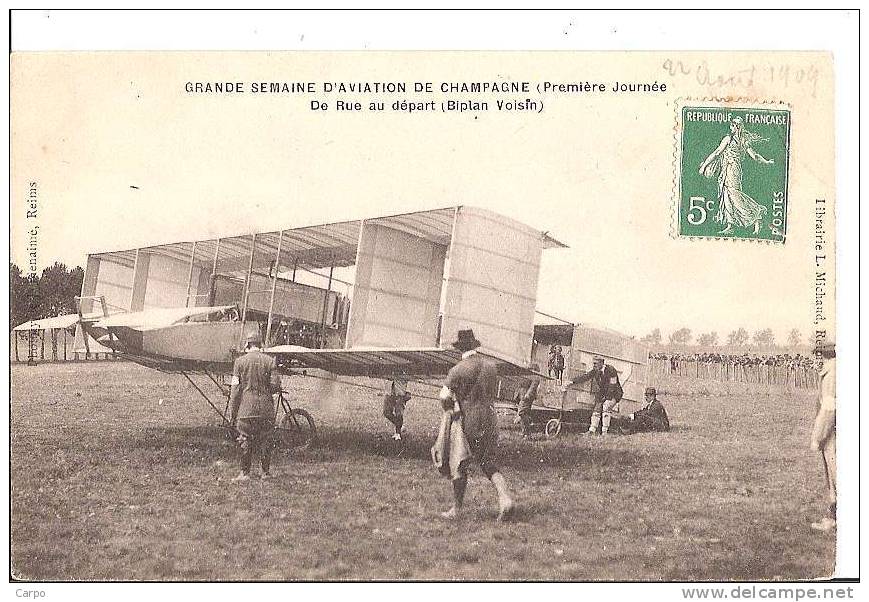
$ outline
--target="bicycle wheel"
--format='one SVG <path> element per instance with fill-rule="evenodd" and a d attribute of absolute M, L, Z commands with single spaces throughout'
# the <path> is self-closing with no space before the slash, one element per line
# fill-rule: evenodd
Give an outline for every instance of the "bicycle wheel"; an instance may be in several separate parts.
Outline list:
<path fill-rule="evenodd" d="M 309 447 L 315 442 L 316 436 L 316 429 L 313 417 L 306 410 L 293 408 L 290 413 L 285 414 L 280 424 L 276 427 L 279 444 L 283 447 L 292 449 L 296 449 Z"/>

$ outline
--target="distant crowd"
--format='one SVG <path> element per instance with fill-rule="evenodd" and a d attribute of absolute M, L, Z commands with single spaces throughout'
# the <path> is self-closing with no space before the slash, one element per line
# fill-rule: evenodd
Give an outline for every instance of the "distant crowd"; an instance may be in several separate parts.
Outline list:
<path fill-rule="evenodd" d="M 760 355 L 715 353 L 649 353 L 652 374 L 668 374 L 693 377 L 712 380 L 764 384 L 774 384 L 802 388 L 814 388 L 818 386 L 818 368 L 814 358 L 808 355 L 796 354 L 764 354 Z"/>

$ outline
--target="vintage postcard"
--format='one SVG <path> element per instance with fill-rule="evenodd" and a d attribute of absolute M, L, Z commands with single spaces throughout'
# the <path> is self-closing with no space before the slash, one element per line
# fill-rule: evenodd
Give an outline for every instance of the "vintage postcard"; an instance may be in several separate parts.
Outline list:
<path fill-rule="evenodd" d="M 835 62 L 830 52 L 580 52 L 576 51 L 14 52 L 11 57 L 11 314 L 10 347 L 11 579 L 23 581 L 649 581 L 813 581 L 838 574 L 837 533 L 850 525 L 837 511 L 839 486 L 858 477 L 836 464 L 836 333 L 857 323 L 837 324 Z"/>

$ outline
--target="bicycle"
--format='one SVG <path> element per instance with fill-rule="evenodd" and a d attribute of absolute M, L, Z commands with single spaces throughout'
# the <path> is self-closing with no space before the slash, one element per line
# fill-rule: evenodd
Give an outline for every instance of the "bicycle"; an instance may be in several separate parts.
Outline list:
<path fill-rule="evenodd" d="M 316 440 L 316 428 L 314 420 L 310 413 L 303 409 L 291 407 L 289 399 L 289 393 L 282 389 L 279 393 L 279 401 L 276 407 L 275 426 L 277 444 L 289 449 L 304 449 L 312 446 Z M 283 410 L 283 416 L 279 422 L 278 416 Z"/>

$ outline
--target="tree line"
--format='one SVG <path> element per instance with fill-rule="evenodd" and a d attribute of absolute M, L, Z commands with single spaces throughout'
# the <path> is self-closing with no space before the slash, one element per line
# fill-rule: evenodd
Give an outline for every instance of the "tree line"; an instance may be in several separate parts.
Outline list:
<path fill-rule="evenodd" d="M 730 346 L 743 346 L 750 342 L 756 346 L 770 348 L 776 345 L 775 334 L 771 328 L 760 329 L 751 334 L 746 329 L 741 327 L 728 333 L 725 340 L 720 339 L 718 333 L 714 331 L 699 334 L 695 338 L 690 328 L 682 327 L 670 333 L 668 339 L 670 345 L 690 345 L 693 339 L 696 345 L 706 347 L 713 347 L 723 344 Z M 639 340 L 652 345 L 663 345 L 663 337 L 660 328 L 656 328 Z M 793 328 L 788 334 L 787 343 L 789 347 L 798 347 L 803 341 L 802 334 L 797 328 Z"/>
<path fill-rule="evenodd" d="M 68 268 L 64 263 L 56 262 L 51 266 L 46 268 L 39 274 L 24 274 L 16 264 L 10 262 L 10 330 L 20 324 L 29 321 L 77 312 L 75 297 L 80 294 L 85 271 L 80 267 Z"/>

